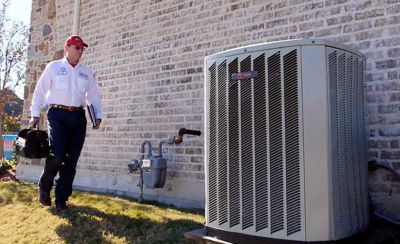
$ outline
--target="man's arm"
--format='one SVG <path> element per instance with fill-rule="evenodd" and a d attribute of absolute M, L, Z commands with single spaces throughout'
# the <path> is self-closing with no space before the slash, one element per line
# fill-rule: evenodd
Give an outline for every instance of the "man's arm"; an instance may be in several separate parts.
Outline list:
<path fill-rule="evenodd" d="M 96 78 L 92 75 L 89 80 L 89 84 L 88 89 L 86 96 L 87 104 L 89 104 L 93 105 L 94 110 L 96 117 L 96 126 L 92 128 L 95 130 L 99 129 L 101 123 L 102 115 L 99 91 Z"/>
<path fill-rule="evenodd" d="M 40 119 L 40 117 L 31 117 L 30 121 L 29 122 L 29 127 L 31 128 L 35 128 L 36 125 L 39 125 Z"/>
<path fill-rule="evenodd" d="M 30 109 L 31 113 L 31 118 L 29 122 L 29 127 L 33 128 L 40 123 L 40 113 L 41 109 L 45 106 L 45 96 L 50 88 L 51 84 L 51 72 L 50 65 L 48 64 L 42 74 L 36 85 L 33 95 L 32 102 Z"/>

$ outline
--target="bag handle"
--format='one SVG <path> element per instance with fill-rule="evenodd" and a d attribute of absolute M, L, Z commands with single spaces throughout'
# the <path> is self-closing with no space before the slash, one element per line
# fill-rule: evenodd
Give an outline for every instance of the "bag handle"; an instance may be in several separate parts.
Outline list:
<path fill-rule="evenodd" d="M 37 130 L 39 130 L 39 126 L 37 123 L 34 128 L 33 128 L 29 126 L 28 125 L 28 129 Z"/>

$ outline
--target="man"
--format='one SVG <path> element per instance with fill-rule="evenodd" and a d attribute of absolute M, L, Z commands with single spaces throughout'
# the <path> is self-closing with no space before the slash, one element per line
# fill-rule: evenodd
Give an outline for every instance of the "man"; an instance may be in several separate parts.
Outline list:
<path fill-rule="evenodd" d="M 33 96 L 31 108 L 31 119 L 28 124 L 32 128 L 39 124 L 40 118 L 40 112 L 48 103 L 49 107 L 47 114 L 50 145 L 52 149 L 52 154 L 46 160 L 44 170 L 39 182 L 39 201 L 42 205 L 51 206 L 50 192 L 52 187 L 55 176 L 59 173 L 59 178 L 56 185 L 55 192 L 55 202 L 57 210 L 65 210 L 69 207 L 65 204 L 72 193 L 72 185 L 76 171 L 76 165 L 84 143 L 87 121 L 85 115 L 84 107 L 88 104 L 93 105 L 96 117 L 96 126 L 92 128 L 97 130 L 101 122 L 101 108 L 98 89 L 97 82 L 90 68 L 79 62 L 84 50 L 88 45 L 78 36 L 71 36 L 66 40 L 64 48 L 67 54 L 67 56 L 60 60 L 54 61 L 48 64 L 42 74 L 36 86 Z"/>

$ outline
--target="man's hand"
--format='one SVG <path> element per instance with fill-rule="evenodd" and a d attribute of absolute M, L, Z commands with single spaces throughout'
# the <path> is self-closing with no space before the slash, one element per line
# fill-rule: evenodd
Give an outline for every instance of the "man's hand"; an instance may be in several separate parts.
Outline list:
<path fill-rule="evenodd" d="M 39 125 L 40 119 L 39 117 L 31 117 L 31 118 L 28 124 L 30 128 L 35 128 L 37 124 L 38 125 Z"/>
<path fill-rule="evenodd" d="M 96 130 L 99 129 L 101 121 L 100 119 L 96 119 L 96 126 L 91 128 L 94 129 L 92 130 Z"/>

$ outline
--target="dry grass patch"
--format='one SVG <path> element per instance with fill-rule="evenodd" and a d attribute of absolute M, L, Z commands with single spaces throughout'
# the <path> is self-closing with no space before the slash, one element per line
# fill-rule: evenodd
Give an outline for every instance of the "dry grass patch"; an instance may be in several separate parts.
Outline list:
<path fill-rule="evenodd" d="M 148 204 L 140 204 L 130 199 L 118 197 L 75 191 L 70 199 L 69 204 L 73 206 L 70 210 L 63 212 L 56 211 L 54 207 L 42 207 L 37 201 L 37 188 L 35 184 L 20 182 L 5 182 L 0 184 L 0 243 L 147 243 L 184 243 L 183 233 L 195 229 L 202 228 L 204 221 L 204 212 L 200 210 L 188 210 L 176 209 L 165 206 L 159 206 Z"/>

